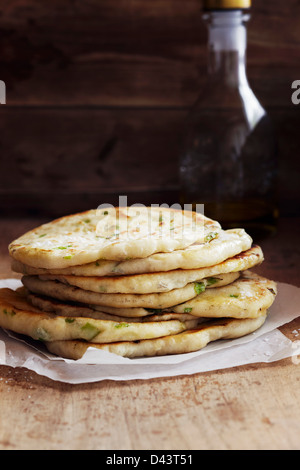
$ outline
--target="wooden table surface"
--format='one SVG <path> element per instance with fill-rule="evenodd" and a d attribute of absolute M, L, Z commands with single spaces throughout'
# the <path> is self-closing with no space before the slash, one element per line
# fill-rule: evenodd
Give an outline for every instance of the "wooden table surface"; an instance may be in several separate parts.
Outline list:
<path fill-rule="evenodd" d="M 256 364 L 180 377 L 118 382 L 106 381 L 81 385 L 71 385 L 53 381 L 24 368 L 15 368 L 0 365 L 0 450 L 170 450 L 180 450 L 300 449 L 300 368 L 292 357 L 269 364 Z M 261 243 L 265 254 L 265 261 L 257 271 L 276 280 L 300 286 L 299 271 L 299 218 L 280 221 L 279 231 L 276 236 Z M 19 220 L 0 220 L 1 237 L 0 246 L 0 278 L 18 277 L 11 272 L 7 249 L 8 242 L 26 230 L 34 227 L 41 222 L 33 219 Z M 281 329 L 293 340 L 293 330 L 300 327 L 298 319 Z"/>

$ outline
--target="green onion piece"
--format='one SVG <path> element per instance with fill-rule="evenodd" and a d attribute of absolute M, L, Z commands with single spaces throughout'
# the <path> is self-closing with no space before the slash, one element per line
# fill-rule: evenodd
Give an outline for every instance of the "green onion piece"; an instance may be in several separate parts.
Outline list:
<path fill-rule="evenodd" d="M 188 307 L 186 308 L 184 308 L 184 313 L 190 313 L 192 310 L 192 308 Z"/>
<path fill-rule="evenodd" d="M 34 337 L 40 341 L 49 341 L 51 340 L 51 336 L 49 332 L 43 328 L 42 327 L 38 327 L 35 332 Z"/>
<path fill-rule="evenodd" d="M 197 295 L 200 294 L 200 293 L 205 291 L 205 284 L 202 282 L 197 282 L 194 284 L 194 288 Z"/>
<path fill-rule="evenodd" d="M 81 328 L 81 329 L 84 333 L 86 337 L 86 339 L 91 340 L 95 337 L 100 333 L 100 330 L 89 322 L 86 322 Z"/>
<path fill-rule="evenodd" d="M 207 282 L 206 285 L 209 286 L 214 284 L 218 282 L 221 279 L 212 277 L 211 278 L 207 278 Z"/>
<path fill-rule="evenodd" d="M 131 326 L 129 324 L 125 322 L 120 322 L 122 323 L 117 323 L 119 324 L 115 325 L 115 328 L 120 328 L 127 327 Z"/>
<path fill-rule="evenodd" d="M 205 237 L 205 241 L 208 242 L 209 242 L 218 236 L 218 232 L 211 232 Z"/>
<path fill-rule="evenodd" d="M 4 314 L 13 316 L 17 314 L 16 313 L 14 310 L 8 311 L 7 309 L 3 309 L 3 312 Z"/>

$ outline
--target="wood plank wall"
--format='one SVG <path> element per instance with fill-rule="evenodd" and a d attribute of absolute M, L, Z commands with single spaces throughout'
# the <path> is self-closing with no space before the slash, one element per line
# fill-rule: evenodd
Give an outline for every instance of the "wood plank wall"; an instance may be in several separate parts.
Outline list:
<path fill-rule="evenodd" d="M 0 79 L 6 82 L 7 102 L 0 108 L 0 210 L 2 215 L 41 214 L 54 216 L 95 207 L 104 202 L 116 203 L 119 195 L 127 194 L 129 203 L 172 203 L 178 200 L 177 160 L 186 112 L 195 100 L 204 80 L 206 68 L 206 29 L 201 20 L 201 0 L 9 0 L 0 0 Z M 282 215 L 295 215 L 299 206 L 299 148 L 300 108 L 291 103 L 291 83 L 300 77 L 300 5 L 298 0 L 254 0 L 248 31 L 247 67 L 249 80 L 255 92 L 274 120 L 279 143 L 280 165 L 280 204 Z"/>

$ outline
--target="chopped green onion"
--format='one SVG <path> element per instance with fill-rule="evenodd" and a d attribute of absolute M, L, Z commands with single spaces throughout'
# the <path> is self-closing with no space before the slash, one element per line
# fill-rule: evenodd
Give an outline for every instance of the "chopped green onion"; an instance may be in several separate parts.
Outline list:
<path fill-rule="evenodd" d="M 4 314 L 13 316 L 17 314 L 16 313 L 14 310 L 8 311 L 7 309 L 3 309 L 3 312 Z"/>
<path fill-rule="evenodd" d="M 194 288 L 197 295 L 204 291 L 205 291 L 205 284 L 202 282 L 198 283 L 197 281 L 194 285 Z"/>
<path fill-rule="evenodd" d="M 120 322 L 122 323 L 117 323 L 119 324 L 115 325 L 115 328 L 120 328 L 127 327 L 131 326 L 129 324 L 125 322 Z"/>
<path fill-rule="evenodd" d="M 205 285 L 209 286 L 212 285 L 216 283 L 220 280 L 219 278 L 209 277 L 211 278 L 207 278 L 207 284 Z"/>
<path fill-rule="evenodd" d="M 188 307 L 186 308 L 184 308 L 184 313 L 190 313 L 192 310 L 192 308 Z"/>
<path fill-rule="evenodd" d="M 51 336 L 49 332 L 43 328 L 42 327 L 38 327 L 35 332 L 34 337 L 40 341 L 49 341 L 51 340 Z"/>
<path fill-rule="evenodd" d="M 81 329 L 85 334 L 86 335 L 88 340 L 92 340 L 95 337 L 100 333 L 100 330 L 89 322 L 86 322 L 81 328 Z"/>
<path fill-rule="evenodd" d="M 209 242 L 218 236 L 218 232 L 211 232 L 205 237 L 205 241 L 208 242 Z"/>

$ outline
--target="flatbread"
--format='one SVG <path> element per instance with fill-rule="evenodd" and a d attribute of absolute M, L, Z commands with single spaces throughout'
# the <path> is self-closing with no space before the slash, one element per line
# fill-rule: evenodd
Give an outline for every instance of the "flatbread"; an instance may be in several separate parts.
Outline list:
<path fill-rule="evenodd" d="M 209 280 L 204 279 L 199 282 L 192 282 L 183 287 L 166 292 L 145 294 L 116 294 L 99 293 L 86 290 L 57 281 L 47 280 L 42 280 L 37 276 L 22 276 L 22 284 L 30 291 L 39 294 L 65 301 L 73 301 L 100 306 L 105 306 L 124 309 L 129 308 L 139 307 L 155 309 L 164 309 L 191 299 L 206 288 L 210 288 Z M 221 275 L 224 283 L 230 283 L 239 276 L 239 273 L 229 273 Z M 221 278 L 217 281 L 221 284 Z"/>
<path fill-rule="evenodd" d="M 158 307 L 112 307 L 108 305 L 101 305 L 85 303 L 82 301 L 83 297 L 81 290 L 75 289 L 76 299 L 72 299 L 71 290 L 68 290 L 68 297 L 66 298 L 65 294 L 55 291 L 56 283 L 51 292 L 52 297 L 43 293 L 35 285 L 35 292 L 28 291 L 27 297 L 32 304 L 42 308 L 41 305 L 46 305 L 44 300 L 60 302 L 65 309 L 71 304 L 75 304 L 87 309 L 95 311 L 92 315 L 93 317 L 97 318 L 97 316 L 105 313 L 115 317 L 133 318 L 137 317 L 141 318 L 147 316 L 162 313 L 162 309 Z M 226 285 L 235 281 L 241 274 L 237 272 L 235 273 L 228 273 L 224 275 L 218 275 L 218 286 Z M 213 288 L 215 285 L 215 278 L 209 278 L 201 282 L 196 288 L 197 291 L 206 288 Z M 85 292 L 85 298 L 88 303 L 90 296 Z M 24 281 L 29 287 L 30 279 Z M 58 294 L 60 297 L 55 299 Z M 94 298 L 97 300 L 98 296 Z"/>
<path fill-rule="evenodd" d="M 200 350 L 207 346 L 209 342 L 225 339 L 232 339 L 241 337 L 254 332 L 260 328 L 264 323 L 266 319 L 266 311 L 258 317 L 251 319 L 226 319 L 212 320 L 202 324 L 196 328 L 185 331 L 181 333 L 160 338 L 131 342 L 128 341 L 97 345 L 91 343 L 79 341 L 62 341 L 46 342 L 45 344 L 49 352 L 61 357 L 77 360 L 81 358 L 89 347 L 93 347 L 116 354 L 120 356 L 131 358 L 146 357 L 179 354 L 183 354 Z"/>
<path fill-rule="evenodd" d="M 254 246 L 248 250 L 237 255 L 217 265 L 204 268 L 183 270 L 179 269 L 166 272 L 150 273 L 112 277 L 105 277 L 44 274 L 39 276 L 40 279 L 45 281 L 52 280 L 77 287 L 91 292 L 113 294 L 117 293 L 126 294 L 148 294 L 172 291 L 170 290 L 181 288 L 192 282 L 206 281 L 207 284 L 210 280 L 217 287 L 219 279 L 217 275 L 237 272 L 252 268 L 263 261 L 263 254 L 260 246 Z"/>
<path fill-rule="evenodd" d="M 136 341 L 142 339 L 148 339 L 178 333 L 196 325 L 197 319 L 185 322 L 176 320 L 142 322 L 118 322 L 81 317 L 75 317 L 52 315 L 48 312 L 47 313 L 33 309 L 24 296 L 18 292 L 7 288 L 2 288 L 0 291 L 0 327 L 41 341 L 62 341 L 78 339 L 88 341 L 92 343 L 106 343 L 120 341 Z"/>
<path fill-rule="evenodd" d="M 268 310 L 275 300 L 277 292 L 277 286 L 275 282 L 249 271 L 244 271 L 238 280 L 229 285 L 208 290 L 194 298 L 177 306 L 172 307 L 172 311 L 178 313 L 190 313 L 196 316 L 210 318 L 215 317 L 248 318 L 254 318 L 260 315 L 262 311 Z"/>
<path fill-rule="evenodd" d="M 252 238 L 242 229 L 221 230 L 217 236 L 203 243 L 197 242 L 185 248 L 166 253 L 156 253 L 144 258 L 136 258 L 119 261 L 115 261 L 100 259 L 90 263 L 58 269 L 52 268 L 48 269 L 29 266 L 13 258 L 11 264 L 12 270 L 19 273 L 32 275 L 47 274 L 69 275 L 82 276 L 115 276 L 148 273 L 169 271 L 180 269 L 195 269 L 212 266 L 216 265 L 240 253 L 250 249 L 252 245 Z"/>
<path fill-rule="evenodd" d="M 101 209 L 96 209 L 77 214 L 63 217 L 42 225 L 24 234 L 9 244 L 9 252 L 12 258 L 35 268 L 57 269 L 94 262 L 101 258 L 112 260 L 124 260 L 130 258 L 144 258 L 158 252 L 171 252 L 178 249 L 182 249 L 197 241 L 204 242 L 216 237 L 221 230 L 220 224 L 196 212 L 157 207 L 141 207 L 125 207 Z"/>
<path fill-rule="evenodd" d="M 261 311 L 269 308 L 275 300 L 277 293 L 277 283 L 247 270 L 243 272 L 234 280 L 230 283 L 218 284 L 211 284 L 206 291 L 201 293 L 192 299 L 166 309 L 161 309 L 129 308 L 121 309 L 102 306 L 90 306 L 92 308 L 104 311 L 110 314 L 131 317 L 141 317 L 150 313 L 163 314 L 167 312 L 178 313 L 186 313 L 203 318 L 226 318 L 230 317 L 235 318 L 251 318 L 259 315 Z"/>
<path fill-rule="evenodd" d="M 138 315 L 130 317 L 114 315 L 115 314 L 106 313 L 88 306 L 74 303 L 68 303 L 43 296 L 41 296 L 27 292 L 24 294 L 31 305 L 40 310 L 61 316 L 76 317 L 85 317 L 103 320 L 111 320 L 117 322 L 141 322 L 154 321 L 179 320 L 181 321 L 194 320 L 196 317 L 188 313 L 176 313 L 170 312 L 154 313 L 144 310 L 144 316 L 138 316 Z"/>

